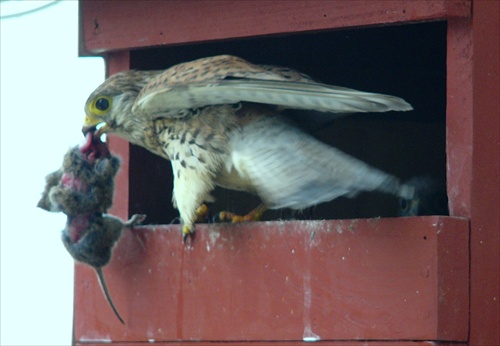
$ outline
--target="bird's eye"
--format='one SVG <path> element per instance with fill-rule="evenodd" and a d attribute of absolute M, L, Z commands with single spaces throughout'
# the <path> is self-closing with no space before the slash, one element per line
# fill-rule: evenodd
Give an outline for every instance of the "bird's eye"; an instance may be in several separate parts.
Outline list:
<path fill-rule="evenodd" d="M 99 96 L 92 101 L 89 106 L 89 111 L 95 116 L 99 116 L 103 117 L 107 115 L 108 111 L 109 112 L 112 105 L 112 98 L 111 98 L 107 96 Z"/>
<path fill-rule="evenodd" d="M 99 110 L 101 111 L 105 111 L 109 109 L 110 104 L 109 100 L 106 98 L 100 97 L 102 98 L 97 99 L 95 103 L 95 107 Z"/>

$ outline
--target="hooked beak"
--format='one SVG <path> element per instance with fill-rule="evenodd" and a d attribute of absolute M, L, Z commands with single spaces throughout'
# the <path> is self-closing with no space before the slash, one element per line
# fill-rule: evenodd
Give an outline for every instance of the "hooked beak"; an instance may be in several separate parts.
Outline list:
<path fill-rule="evenodd" d="M 82 128 L 82 132 L 84 136 L 88 136 L 86 135 L 90 132 L 94 132 L 96 130 L 96 126 L 83 126 Z"/>
<path fill-rule="evenodd" d="M 85 117 L 84 124 L 82 128 L 82 131 L 85 137 L 89 132 L 95 132 L 95 135 L 98 137 L 104 133 L 108 131 L 108 126 L 103 119 L 87 115 Z M 98 126 L 101 125 L 100 127 Z"/>

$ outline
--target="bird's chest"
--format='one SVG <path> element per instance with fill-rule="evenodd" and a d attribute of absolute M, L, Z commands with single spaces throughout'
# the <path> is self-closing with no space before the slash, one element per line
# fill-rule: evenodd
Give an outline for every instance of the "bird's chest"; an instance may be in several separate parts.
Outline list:
<path fill-rule="evenodd" d="M 227 111 L 225 106 L 218 107 L 208 107 L 199 111 L 197 114 L 188 117 L 173 119 L 160 119 L 156 120 L 153 126 L 156 134 L 156 138 L 163 154 L 171 161 L 173 166 L 180 169 L 184 169 L 215 172 L 223 163 L 225 158 L 229 157 L 230 150 L 229 145 L 229 138 L 231 131 L 235 130 L 236 124 L 233 118 L 234 114 Z"/>
<path fill-rule="evenodd" d="M 163 152 L 172 163 L 173 167 L 178 167 L 178 169 L 187 169 L 196 171 L 203 170 L 203 167 L 209 162 L 211 154 L 207 147 L 201 143 L 198 137 L 196 129 L 192 128 L 172 126 L 165 129 L 158 137 Z"/>

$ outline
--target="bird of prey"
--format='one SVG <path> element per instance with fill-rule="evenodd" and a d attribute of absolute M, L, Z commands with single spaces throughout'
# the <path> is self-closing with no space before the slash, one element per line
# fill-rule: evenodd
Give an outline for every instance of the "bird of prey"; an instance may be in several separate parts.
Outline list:
<path fill-rule="evenodd" d="M 197 208 L 204 202 L 212 202 L 211 192 L 216 185 L 229 189 L 247 191 L 258 195 L 266 207 L 272 209 L 289 208 L 299 210 L 343 196 L 351 197 L 362 191 L 378 190 L 405 199 L 413 198 L 413 188 L 400 182 L 398 178 L 374 168 L 332 147 L 322 143 L 304 132 L 283 111 L 287 109 L 312 110 L 325 117 L 330 113 L 340 115 L 361 112 L 409 111 L 413 108 L 401 98 L 318 83 L 308 76 L 288 68 L 253 64 L 235 56 L 221 55 L 182 63 L 161 71 L 125 71 L 112 75 L 90 95 L 85 105 L 84 133 L 91 131 L 97 136 L 103 133 L 115 134 L 164 158 L 170 160 L 174 177 L 173 202 L 180 214 L 184 237 L 194 231 Z"/>

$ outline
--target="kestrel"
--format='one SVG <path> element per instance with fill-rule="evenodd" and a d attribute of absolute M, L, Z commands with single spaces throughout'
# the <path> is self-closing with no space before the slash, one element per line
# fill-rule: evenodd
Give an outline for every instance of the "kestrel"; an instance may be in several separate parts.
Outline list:
<path fill-rule="evenodd" d="M 283 110 L 296 109 L 342 114 L 364 112 L 409 111 L 413 108 L 401 98 L 318 83 L 308 76 L 291 69 L 264 65 L 255 65 L 235 56 L 221 55 L 179 64 L 162 71 L 124 71 L 111 76 L 90 95 L 85 105 L 84 132 L 95 131 L 97 125 L 103 124 L 95 134 L 112 133 L 171 161 L 174 177 L 173 204 L 179 210 L 184 236 L 194 231 L 197 209 L 202 203 L 214 201 L 211 193 L 215 186 L 257 194 L 268 209 L 289 208 L 299 210 L 343 196 L 351 197 L 362 191 L 378 190 L 405 199 L 413 198 L 413 188 L 400 182 L 398 178 L 371 167 L 363 162 L 319 141 L 302 131 Z"/>

